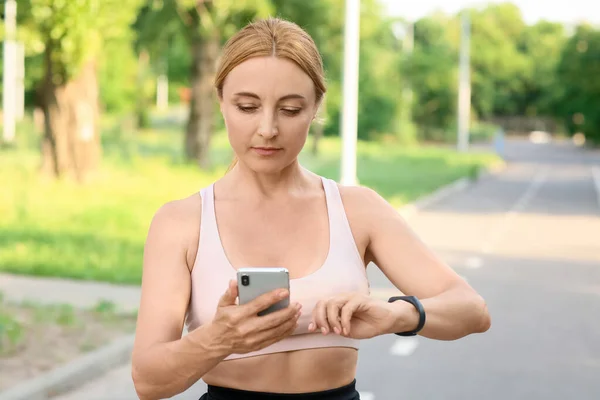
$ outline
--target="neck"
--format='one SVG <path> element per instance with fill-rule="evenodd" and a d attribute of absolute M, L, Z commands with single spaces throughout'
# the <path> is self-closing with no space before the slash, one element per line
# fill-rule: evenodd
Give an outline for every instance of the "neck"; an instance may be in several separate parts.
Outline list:
<path fill-rule="evenodd" d="M 235 191 L 244 193 L 253 197 L 268 198 L 274 199 L 283 196 L 296 192 L 311 186 L 311 180 L 310 173 L 303 168 L 296 159 L 293 163 L 281 170 L 271 173 L 255 172 L 239 161 L 232 170 L 227 175 L 227 179 L 231 188 L 235 188 Z"/>

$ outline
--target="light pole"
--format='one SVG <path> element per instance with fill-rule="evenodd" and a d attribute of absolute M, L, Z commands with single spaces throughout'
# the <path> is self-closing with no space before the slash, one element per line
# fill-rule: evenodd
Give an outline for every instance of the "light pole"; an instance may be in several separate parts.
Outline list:
<path fill-rule="evenodd" d="M 341 176 L 341 184 L 353 186 L 357 184 L 356 158 L 357 138 L 358 94 L 359 48 L 360 16 L 360 0 L 345 0 L 345 7 L 344 52 L 343 77 L 343 100 L 342 119 L 341 123 L 342 133 Z"/>
<path fill-rule="evenodd" d="M 14 141 L 16 120 L 16 92 L 17 88 L 16 81 L 17 53 L 17 47 L 15 39 L 16 33 L 16 16 L 17 6 L 15 0 L 6 0 L 5 5 L 5 37 L 3 49 L 3 142 L 10 143 Z"/>
<path fill-rule="evenodd" d="M 156 83 L 156 105 L 158 110 L 163 111 L 167 110 L 169 101 L 168 100 L 169 89 L 168 70 L 168 61 L 165 56 L 160 63 L 160 73 L 158 77 Z"/>
<path fill-rule="evenodd" d="M 461 152 L 467 151 L 469 144 L 469 124 L 470 118 L 471 96 L 470 67 L 470 25 L 469 10 L 463 10 L 461 17 L 461 39 L 460 50 L 459 73 L 458 115 L 457 149 Z"/>

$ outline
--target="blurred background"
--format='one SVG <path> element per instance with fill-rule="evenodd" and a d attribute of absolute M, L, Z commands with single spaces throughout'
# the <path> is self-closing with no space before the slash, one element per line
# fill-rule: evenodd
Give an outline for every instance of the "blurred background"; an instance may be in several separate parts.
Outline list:
<path fill-rule="evenodd" d="M 294 21 L 311 34 L 323 55 L 329 87 L 319 120 L 313 125 L 300 162 L 316 173 L 340 181 L 345 177 L 375 189 L 403 213 L 420 236 L 488 300 L 494 325 L 487 334 L 447 344 L 419 338 L 378 338 L 365 344 L 357 379 L 364 399 L 517 399 L 600 398 L 600 173 L 600 5 L 578 0 L 552 3 L 536 0 L 506 2 L 419 0 L 243 0 L 229 1 L 161 0 L 0 0 L 2 14 L 0 172 L 0 391 L 16 390 L 89 354 L 101 354 L 108 344 L 120 343 L 122 355 L 129 352 L 139 292 L 144 241 L 153 213 L 165 202 L 189 195 L 223 176 L 232 157 L 212 84 L 221 46 L 237 30 L 253 19 L 275 15 Z M 37 390 L 61 394 L 63 399 L 134 399 L 126 357 L 96 364 L 98 379 L 75 378 L 67 373 L 60 379 L 74 383 L 67 390 L 52 382 Z M 394 290 L 374 266 L 368 266 L 374 295 L 386 299 Z M 344 89 L 357 83 L 358 106 L 345 108 Z M 358 74 L 344 77 L 350 49 L 357 49 Z M 202 382 L 181 396 L 200 397 Z M 356 160 L 356 171 L 342 162 L 343 158 Z M 419 208 L 405 207 L 424 197 Z M 345 144 L 357 140 L 356 153 Z"/>

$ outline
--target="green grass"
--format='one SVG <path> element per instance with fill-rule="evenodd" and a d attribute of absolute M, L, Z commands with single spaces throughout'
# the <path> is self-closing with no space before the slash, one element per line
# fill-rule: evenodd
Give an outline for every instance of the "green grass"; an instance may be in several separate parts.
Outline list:
<path fill-rule="evenodd" d="M 13 356 L 18 352 L 31 344 L 38 334 L 48 338 L 48 329 L 51 335 L 62 334 L 76 335 L 77 340 L 83 340 L 79 345 L 81 351 L 87 351 L 98 346 L 97 339 L 107 332 L 99 332 L 97 328 L 89 326 L 91 321 L 103 328 L 110 328 L 102 331 L 126 329 L 130 331 L 135 325 L 137 313 L 118 313 L 114 304 L 106 301 L 100 301 L 91 308 L 79 309 L 67 304 L 45 304 L 28 301 L 18 302 L 6 302 L 0 292 L 0 357 Z M 91 335 L 85 330 L 91 330 Z"/>
<path fill-rule="evenodd" d="M 0 291 L 0 356 L 1 356 L 15 349 L 21 341 L 23 337 L 23 327 L 21 322 L 17 320 L 14 316 L 5 309 L 3 295 Z"/>
<path fill-rule="evenodd" d="M 0 151 L 0 271 L 45 276 L 56 276 L 123 283 L 140 283 L 143 244 L 153 213 L 165 202 L 190 195 L 223 175 L 232 155 L 225 135 L 221 134 L 214 138 L 212 156 L 216 166 L 210 171 L 200 171 L 195 166 L 184 163 L 181 157 L 182 135 L 178 129 L 151 130 L 135 135 L 124 130 L 107 128 L 103 138 L 104 160 L 101 170 L 90 184 L 81 186 L 69 181 L 51 181 L 37 175 L 38 153 L 28 145 Z M 495 156 L 487 154 L 458 154 L 452 150 L 436 148 L 404 148 L 390 144 L 358 143 L 358 177 L 361 184 L 375 189 L 395 206 L 399 206 L 460 177 L 472 175 L 479 167 L 499 161 Z M 320 155 L 314 156 L 305 151 L 301 156 L 301 163 L 316 173 L 339 180 L 339 139 L 325 138 L 322 143 Z"/>

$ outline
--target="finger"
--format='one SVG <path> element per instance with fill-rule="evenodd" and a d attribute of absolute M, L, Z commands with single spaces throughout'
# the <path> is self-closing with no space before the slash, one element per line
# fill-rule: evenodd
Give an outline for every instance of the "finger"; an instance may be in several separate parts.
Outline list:
<path fill-rule="evenodd" d="M 316 328 L 320 328 L 323 334 L 326 334 L 331 330 L 327 321 L 327 315 L 326 311 L 327 301 L 319 301 L 313 311 L 313 316 Z"/>
<path fill-rule="evenodd" d="M 230 280 L 226 291 L 220 298 L 218 303 L 218 307 L 224 307 L 234 305 L 236 304 L 236 299 L 238 295 L 237 284 L 236 280 Z"/>
<path fill-rule="evenodd" d="M 258 297 L 245 305 L 248 313 L 252 315 L 255 315 L 271 306 L 272 305 L 284 299 L 289 296 L 289 291 L 285 289 L 279 289 L 268 292 Z"/>
<path fill-rule="evenodd" d="M 327 315 L 327 319 L 330 326 L 335 333 L 339 335 L 342 331 L 342 327 L 340 321 L 340 311 L 345 302 L 339 299 L 337 299 L 329 302 L 326 309 Z"/>
<path fill-rule="evenodd" d="M 351 327 L 351 322 L 352 316 L 360 306 L 361 302 L 360 298 L 354 298 L 349 301 L 342 307 L 341 312 L 341 322 L 344 336 L 350 335 Z"/>
<path fill-rule="evenodd" d="M 284 338 L 290 335 L 295 331 L 298 326 L 298 321 L 294 318 L 283 323 L 270 329 L 259 332 L 254 336 L 253 343 L 251 347 L 255 350 L 259 350 L 279 341 Z"/>
<path fill-rule="evenodd" d="M 257 331 L 269 330 L 270 329 L 275 328 L 292 320 L 297 321 L 301 314 L 301 310 L 302 306 L 298 303 L 290 304 L 290 307 L 276 311 L 267 315 L 263 316 L 256 320 L 257 327 Z"/>

